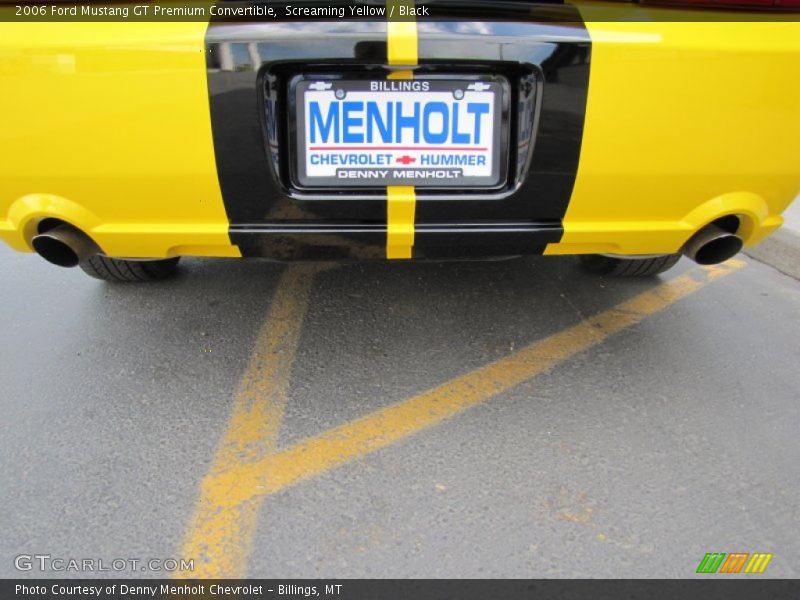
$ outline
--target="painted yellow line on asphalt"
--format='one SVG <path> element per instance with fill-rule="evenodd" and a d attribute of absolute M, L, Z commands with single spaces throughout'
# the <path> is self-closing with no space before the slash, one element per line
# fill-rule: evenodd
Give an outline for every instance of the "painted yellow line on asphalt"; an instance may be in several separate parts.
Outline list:
<path fill-rule="evenodd" d="M 322 267 L 290 266 L 282 276 L 268 313 L 257 338 L 249 363 L 236 391 L 233 412 L 212 464 L 201 488 L 202 492 L 180 555 L 195 559 L 195 571 L 177 574 L 181 577 L 214 578 L 240 577 L 244 575 L 253 533 L 257 524 L 260 503 L 258 497 L 221 508 L 216 497 L 206 494 L 207 482 L 212 482 L 249 464 L 258 464 L 274 451 L 286 404 L 290 377 L 302 325 L 307 309 L 314 276 Z"/>
<path fill-rule="evenodd" d="M 466 410 L 548 370 L 574 355 L 600 343 L 611 335 L 636 324 L 700 289 L 705 285 L 744 266 L 743 261 L 730 261 L 722 265 L 697 269 L 654 288 L 578 324 L 528 346 L 504 358 L 458 377 L 411 398 L 292 445 L 256 462 L 249 462 L 203 481 L 203 497 L 219 511 L 228 511 L 251 502 L 256 498 L 275 493 L 299 482 L 316 476 L 408 437 Z"/>

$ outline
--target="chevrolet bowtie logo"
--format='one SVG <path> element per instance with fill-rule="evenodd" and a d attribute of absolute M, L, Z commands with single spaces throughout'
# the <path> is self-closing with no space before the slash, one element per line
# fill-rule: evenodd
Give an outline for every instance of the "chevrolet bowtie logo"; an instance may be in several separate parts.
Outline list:
<path fill-rule="evenodd" d="M 490 89 L 490 85 L 481 82 L 477 82 L 469 85 L 467 88 L 469 90 L 479 92 L 483 92 Z"/>
<path fill-rule="evenodd" d="M 323 91 L 331 89 L 334 86 L 330 83 L 320 82 L 316 82 L 308 86 L 310 90 L 319 91 Z"/>
<path fill-rule="evenodd" d="M 416 162 L 417 159 L 406 155 L 404 156 L 396 159 L 396 162 L 406 165 Z"/>

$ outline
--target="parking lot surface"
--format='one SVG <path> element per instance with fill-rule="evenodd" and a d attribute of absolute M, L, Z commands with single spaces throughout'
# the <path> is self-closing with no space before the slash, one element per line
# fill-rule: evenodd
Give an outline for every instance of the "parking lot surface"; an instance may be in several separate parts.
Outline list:
<path fill-rule="evenodd" d="M 675 270 L 650 281 L 604 279 L 582 272 L 572 258 L 530 258 L 499 262 L 433 264 L 280 265 L 257 261 L 186 259 L 177 278 L 155 284 L 111 286 L 0 247 L 0 466 L 0 576 L 164 576 L 164 572 L 60 573 L 15 570 L 14 557 L 25 553 L 68 558 L 195 558 L 194 576 L 315 577 L 690 577 L 706 552 L 768 552 L 774 555 L 763 577 L 800 577 L 800 444 L 800 282 L 747 258 L 706 270 L 684 259 Z"/>

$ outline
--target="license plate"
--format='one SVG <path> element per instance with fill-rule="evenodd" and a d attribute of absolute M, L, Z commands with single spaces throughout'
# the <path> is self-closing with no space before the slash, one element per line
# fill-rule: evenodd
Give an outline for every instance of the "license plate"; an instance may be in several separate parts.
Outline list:
<path fill-rule="evenodd" d="M 300 185 L 307 187 L 384 187 L 390 185 L 445 188 L 492 188 L 501 184 L 502 84 L 495 79 L 381 80 L 308 79 L 298 81 L 295 88 L 297 120 L 297 178 Z"/>

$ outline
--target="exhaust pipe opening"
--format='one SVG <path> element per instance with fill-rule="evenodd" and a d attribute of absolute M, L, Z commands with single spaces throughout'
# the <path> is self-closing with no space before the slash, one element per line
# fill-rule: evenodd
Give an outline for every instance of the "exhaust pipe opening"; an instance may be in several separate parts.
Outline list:
<path fill-rule="evenodd" d="M 58 266 L 69 268 L 77 266 L 83 261 L 99 253 L 99 249 L 87 235 L 70 225 L 62 224 L 35 236 L 31 242 L 34 249 L 40 256 L 49 262 Z"/>
<path fill-rule="evenodd" d="M 743 247 L 743 243 L 741 239 L 734 235 L 727 236 L 710 242 L 698 250 L 694 259 L 699 265 L 710 265 L 722 263 L 739 253 Z"/>
<path fill-rule="evenodd" d="M 712 223 L 698 231 L 685 245 L 682 250 L 683 254 L 690 258 L 700 265 L 711 265 L 724 262 L 739 253 L 743 246 L 743 241 L 739 236 Z"/>

